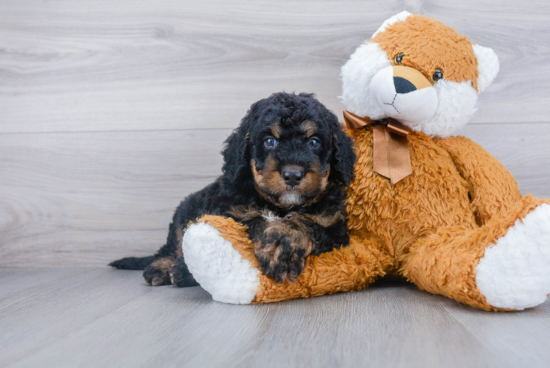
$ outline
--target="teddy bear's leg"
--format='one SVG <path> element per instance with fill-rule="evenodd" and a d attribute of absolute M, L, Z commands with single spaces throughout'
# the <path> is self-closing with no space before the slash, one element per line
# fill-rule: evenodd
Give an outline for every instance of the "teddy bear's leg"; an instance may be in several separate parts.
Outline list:
<path fill-rule="evenodd" d="M 400 270 L 403 275 L 420 287 L 433 293 L 447 296 L 469 305 L 487 310 L 520 310 L 538 305 L 544 302 L 550 292 L 550 205 L 541 200 L 527 196 L 512 209 L 495 216 L 482 227 L 471 229 L 456 226 L 445 228 L 416 242 L 410 249 L 409 254 L 403 256 Z"/>
<path fill-rule="evenodd" d="M 200 286 L 211 294 L 214 300 L 226 303 L 237 304 L 248 304 L 252 303 L 261 285 L 260 272 L 253 260 L 241 254 L 233 244 L 245 245 L 248 238 L 245 228 L 230 219 L 218 216 L 211 216 L 207 215 L 188 227 L 184 234 L 182 242 L 182 249 L 187 267 Z"/>
<path fill-rule="evenodd" d="M 182 244 L 184 256 L 190 271 L 201 286 L 212 295 L 213 299 L 221 302 L 237 304 L 265 303 L 274 302 L 295 298 L 315 296 L 344 291 L 358 290 L 367 286 L 393 266 L 392 259 L 381 251 L 382 247 L 379 239 L 364 240 L 353 237 L 350 245 L 321 255 L 308 257 L 303 272 L 293 284 L 287 282 L 279 284 L 261 273 L 259 263 L 255 256 L 252 242 L 249 239 L 244 226 L 228 218 L 206 215 L 186 230 Z"/>

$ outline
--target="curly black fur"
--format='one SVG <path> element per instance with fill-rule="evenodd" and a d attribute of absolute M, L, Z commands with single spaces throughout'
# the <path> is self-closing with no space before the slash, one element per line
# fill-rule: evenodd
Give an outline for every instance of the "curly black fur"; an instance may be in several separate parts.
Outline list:
<path fill-rule="evenodd" d="M 182 258 L 181 243 L 184 229 L 192 221 L 204 214 L 229 216 L 247 225 L 264 273 L 279 281 L 294 280 L 302 270 L 305 258 L 309 254 L 319 254 L 348 243 L 344 203 L 344 186 L 348 186 L 353 177 L 353 169 L 355 158 L 350 139 L 344 134 L 336 116 L 310 94 L 302 93 L 297 95 L 282 92 L 274 94 L 253 104 L 239 126 L 225 141 L 223 175 L 203 189 L 186 197 L 176 209 L 169 231 L 167 242 L 153 257 L 135 258 L 126 258 L 110 263 L 114 268 L 143 269 L 145 265 L 144 276 L 148 284 L 159 285 L 174 283 L 178 286 L 192 286 L 196 284 Z M 287 168 L 298 169 L 303 175 L 303 181 L 288 186 L 280 173 Z M 276 243 L 267 244 L 266 235 L 279 234 Z M 308 234 L 301 240 L 293 239 L 290 232 L 294 234 Z M 270 138 L 276 141 L 276 146 L 272 147 L 265 141 Z M 280 246 L 285 248 L 276 253 L 270 251 Z M 278 231 L 272 230 L 277 223 Z"/>

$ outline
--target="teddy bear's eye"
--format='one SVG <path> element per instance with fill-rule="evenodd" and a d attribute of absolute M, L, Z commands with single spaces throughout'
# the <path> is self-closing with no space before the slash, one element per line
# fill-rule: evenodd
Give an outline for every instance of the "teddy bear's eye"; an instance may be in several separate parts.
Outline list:
<path fill-rule="evenodd" d="M 440 69 L 436 69 L 436 70 L 432 76 L 433 81 L 436 82 L 442 79 L 443 79 L 443 73 Z"/>
<path fill-rule="evenodd" d="M 405 55 L 402 53 L 400 53 L 395 56 L 394 60 L 397 65 L 401 65 L 403 59 Z"/>

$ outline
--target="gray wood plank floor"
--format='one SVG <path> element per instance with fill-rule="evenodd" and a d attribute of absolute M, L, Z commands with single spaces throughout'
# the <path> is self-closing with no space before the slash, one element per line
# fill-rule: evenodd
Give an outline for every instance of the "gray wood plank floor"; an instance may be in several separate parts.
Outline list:
<path fill-rule="evenodd" d="M 0 367 L 343 367 L 548 367 L 550 363 L 550 303 L 519 313 L 489 313 L 472 309 L 445 298 L 420 291 L 412 285 L 397 283 L 380 283 L 364 291 L 257 306 L 236 306 L 217 303 L 201 288 L 148 287 L 141 280 L 140 272 L 111 270 L 106 268 L 64 269 L 0 269 L 0 285 L 18 285 L 1 291 L 0 298 Z"/>

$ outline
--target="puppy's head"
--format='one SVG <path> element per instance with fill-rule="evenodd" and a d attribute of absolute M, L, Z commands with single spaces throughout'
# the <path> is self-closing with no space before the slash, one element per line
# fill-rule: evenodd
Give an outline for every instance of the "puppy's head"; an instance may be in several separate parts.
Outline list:
<path fill-rule="evenodd" d="M 282 208 L 299 207 L 316 201 L 323 195 L 330 181 L 339 181 L 347 187 L 353 177 L 353 167 L 355 159 L 350 140 L 343 132 L 336 116 L 310 94 L 298 94 L 278 93 L 254 103 L 241 124 L 226 141 L 227 146 L 223 152 L 225 163 L 223 169 L 225 176 L 234 183 L 251 180 L 259 194 L 267 200 Z"/>

